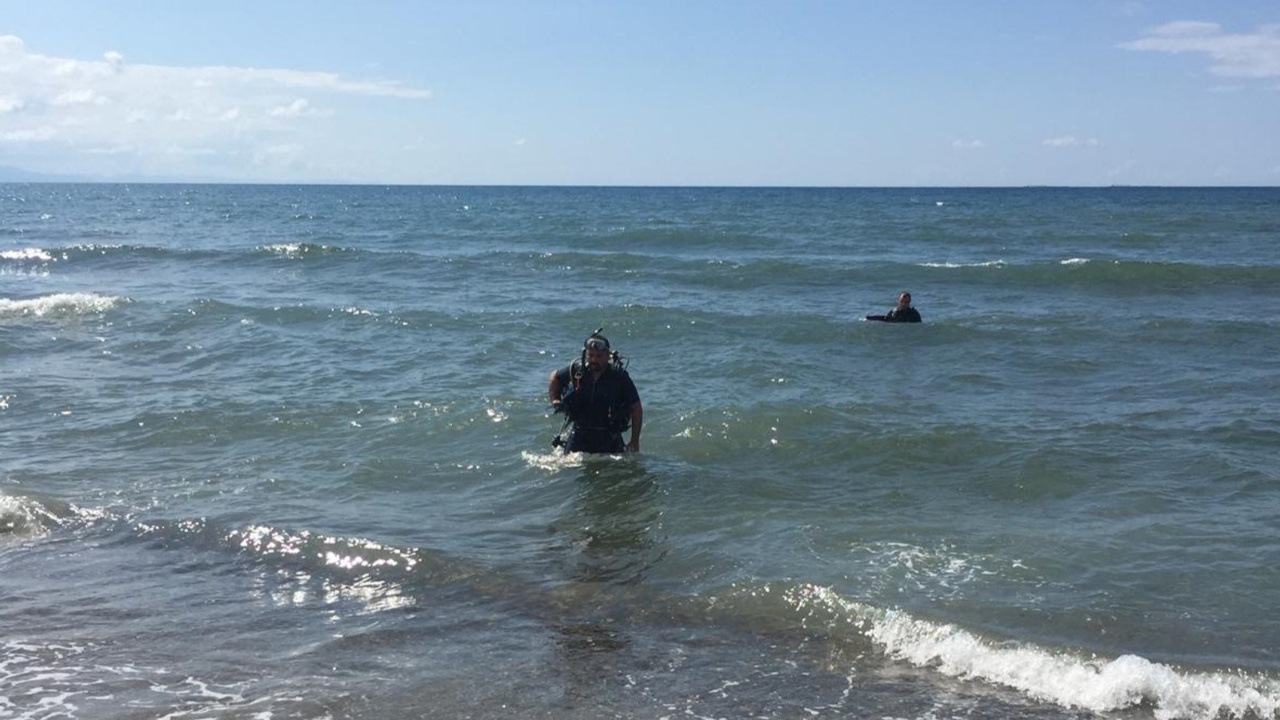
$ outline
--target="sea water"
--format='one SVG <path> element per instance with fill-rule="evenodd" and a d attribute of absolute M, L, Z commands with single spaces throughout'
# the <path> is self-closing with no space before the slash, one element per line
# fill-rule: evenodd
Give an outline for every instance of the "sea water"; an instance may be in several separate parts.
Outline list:
<path fill-rule="evenodd" d="M 1278 718 L 1280 710 L 1280 188 L 862 189 L 403 187 L 29 184 L 0 186 L 0 718 L 689 718 Z M 561 456 L 550 445 L 562 422 L 547 406 L 547 381 L 598 327 L 626 358 L 645 405 L 641 453 L 614 457 Z M 925 318 L 919 326 L 865 322 L 907 290 Z"/>

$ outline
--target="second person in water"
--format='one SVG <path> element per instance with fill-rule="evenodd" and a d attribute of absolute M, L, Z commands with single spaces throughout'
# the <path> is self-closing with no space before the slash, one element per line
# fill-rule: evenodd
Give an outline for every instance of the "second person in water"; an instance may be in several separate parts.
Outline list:
<path fill-rule="evenodd" d="M 923 320 L 920 314 L 911 304 L 912 299 L 910 292 L 902 292 L 899 297 L 897 306 L 884 315 L 867 315 L 865 319 L 869 321 L 919 323 Z"/>

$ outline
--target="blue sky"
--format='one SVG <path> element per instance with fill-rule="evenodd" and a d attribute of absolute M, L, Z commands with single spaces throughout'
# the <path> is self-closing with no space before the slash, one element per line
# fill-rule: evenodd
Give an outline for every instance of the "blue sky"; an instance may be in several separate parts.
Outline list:
<path fill-rule="evenodd" d="M 429 184 L 858 186 L 1145 185 L 1280 185 L 1280 3 L 1273 0 L 969 0 L 649 0 L 625 3 L 602 0 L 331 1 L 0 0 L 0 167 L 78 176 L 253 182 L 353 182 Z"/>

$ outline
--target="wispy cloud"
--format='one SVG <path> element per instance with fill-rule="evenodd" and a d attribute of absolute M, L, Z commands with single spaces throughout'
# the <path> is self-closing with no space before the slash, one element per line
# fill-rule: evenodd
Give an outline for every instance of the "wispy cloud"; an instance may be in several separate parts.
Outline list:
<path fill-rule="evenodd" d="M 1250 33 L 1226 34 L 1219 23 L 1195 21 L 1176 21 L 1153 28 L 1140 39 L 1120 44 L 1120 48 L 1128 50 L 1173 53 L 1203 53 L 1212 60 L 1208 72 L 1222 77 L 1245 78 L 1280 78 L 1280 25 L 1265 25 Z"/>
<path fill-rule="evenodd" d="M 63 92 L 50 100 L 50 104 L 54 106 L 77 105 L 101 105 L 107 102 L 106 98 L 92 89 L 84 89 L 82 88 Z"/>
<path fill-rule="evenodd" d="M 282 141 L 336 114 L 329 106 L 351 96 L 411 101 L 430 98 L 430 92 L 398 81 L 357 79 L 329 72 L 220 66 L 186 67 L 128 63 L 122 53 L 111 51 L 92 61 L 31 53 L 21 38 L 0 35 L 0 143 L 46 157 L 72 158 L 76 155 L 126 155 L 172 163 L 175 157 L 206 156 L 278 156 Z"/>
<path fill-rule="evenodd" d="M 310 107 L 309 100 L 298 98 L 287 105 L 275 107 L 270 110 L 269 115 L 276 118 L 293 118 L 309 116 L 319 116 L 331 114 L 329 112 Z"/>
<path fill-rule="evenodd" d="M 1126 17 L 1134 17 L 1144 14 L 1147 10 L 1144 3 L 1134 0 L 1130 0 L 1120 3 L 1117 9 L 1120 14 Z"/>
<path fill-rule="evenodd" d="M 89 148 L 86 152 L 99 155 L 116 155 L 136 152 L 136 148 L 130 145 L 121 145 L 119 146 L 105 147 Z"/>
<path fill-rule="evenodd" d="M 261 163 L 268 162 L 270 158 L 275 158 L 285 156 L 292 158 L 303 152 L 305 148 L 298 144 L 279 144 L 260 148 L 255 154 L 254 159 L 255 163 Z"/>
<path fill-rule="evenodd" d="M 985 147 L 985 143 L 981 140 L 967 140 L 957 139 L 952 144 L 953 147 L 961 149 L 976 149 Z"/>
<path fill-rule="evenodd" d="M 46 141 L 51 140 L 57 137 L 57 132 L 51 127 L 46 125 L 38 128 L 26 129 L 7 131 L 0 131 L 0 142 L 21 143 Z"/>
<path fill-rule="evenodd" d="M 1082 139 L 1070 135 L 1050 138 L 1041 141 L 1043 145 L 1053 147 L 1069 147 L 1078 146 L 1095 147 L 1101 144 L 1096 138 L 1088 138 Z"/>

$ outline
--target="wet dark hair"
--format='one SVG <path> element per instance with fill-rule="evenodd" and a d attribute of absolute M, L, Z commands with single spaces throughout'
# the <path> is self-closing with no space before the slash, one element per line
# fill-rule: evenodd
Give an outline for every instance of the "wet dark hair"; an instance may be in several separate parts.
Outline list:
<path fill-rule="evenodd" d="M 584 341 L 584 350 L 589 350 L 591 349 L 609 351 L 610 347 L 609 341 L 604 336 L 597 334 L 593 334 Z"/>

